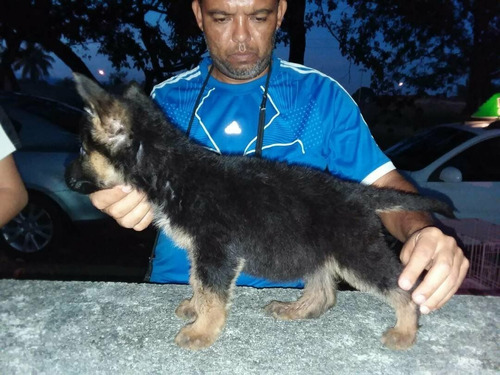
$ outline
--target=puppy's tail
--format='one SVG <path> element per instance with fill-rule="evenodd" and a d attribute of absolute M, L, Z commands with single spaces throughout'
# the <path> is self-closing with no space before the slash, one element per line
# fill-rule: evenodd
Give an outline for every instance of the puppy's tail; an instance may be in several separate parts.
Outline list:
<path fill-rule="evenodd" d="M 377 189 L 373 195 L 373 201 L 375 205 L 374 209 L 378 213 L 396 211 L 421 211 L 438 213 L 449 218 L 455 218 L 453 207 L 441 200 L 423 196 L 418 194 L 391 189 Z"/>

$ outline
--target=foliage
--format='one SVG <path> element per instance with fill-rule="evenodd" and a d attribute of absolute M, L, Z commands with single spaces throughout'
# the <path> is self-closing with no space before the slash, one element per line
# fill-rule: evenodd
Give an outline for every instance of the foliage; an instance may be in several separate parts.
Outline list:
<path fill-rule="evenodd" d="M 19 57 L 16 61 L 13 66 L 15 70 L 21 70 L 22 77 L 25 78 L 29 77 L 33 81 L 38 81 L 41 77 L 49 75 L 48 70 L 54 61 L 54 58 L 48 54 L 38 45 L 34 43 L 26 43 L 26 47 L 22 50 L 19 51 Z"/>
<path fill-rule="evenodd" d="M 98 52 L 108 56 L 116 69 L 135 68 L 143 71 L 146 77 L 146 86 L 151 86 L 155 81 L 159 81 L 178 71 L 195 65 L 205 49 L 204 42 L 194 22 L 189 1 L 181 0 L 111 0 L 103 2 L 92 0 L 81 0 L 76 2 L 72 0 L 1 0 L 0 5 L 0 40 L 4 40 L 7 51 L 3 53 L 2 66 L 11 66 L 19 56 L 22 41 L 39 44 L 46 50 L 54 53 L 72 70 L 92 76 L 81 56 L 75 53 L 76 49 L 88 51 L 88 42 L 98 43 Z"/>
<path fill-rule="evenodd" d="M 304 59 L 306 44 L 306 33 L 315 23 L 310 19 L 306 19 L 306 0 L 295 0 L 293 1 L 289 1 L 286 13 L 281 27 L 278 31 L 276 41 L 277 44 L 282 43 L 286 46 L 289 46 L 289 61 L 302 64 L 304 63 Z"/>
<path fill-rule="evenodd" d="M 111 87 L 119 87 L 125 85 L 127 81 L 126 79 L 127 73 L 123 71 L 119 71 L 115 72 L 112 72 L 109 76 L 108 82 L 107 85 Z"/>
<path fill-rule="evenodd" d="M 397 83 L 404 82 L 404 87 L 417 91 L 430 90 L 439 93 L 454 91 L 458 82 L 469 80 L 469 99 L 476 102 L 489 96 L 493 90 L 491 82 L 500 65 L 500 58 L 496 46 L 500 45 L 500 3 L 496 0 L 419 0 L 409 1 L 387 0 L 311 0 L 316 6 L 312 14 L 318 25 L 326 27 L 339 42 L 341 53 L 354 63 L 368 68 L 372 73 L 372 82 L 371 87 L 379 93 L 392 93 L 399 92 L 400 88 Z M 478 70 L 478 62 L 483 67 Z"/>
<path fill-rule="evenodd" d="M 150 86 L 155 81 L 160 81 L 176 72 L 193 66 L 198 63 L 201 56 L 206 47 L 192 15 L 190 2 L 183 0 L 164 1 L 152 0 L 113 0 L 105 2 L 88 1 L 87 14 L 88 18 L 92 20 L 94 27 L 85 30 L 87 38 L 99 42 L 99 52 L 109 57 L 114 67 L 118 69 L 134 68 L 143 71 L 146 77 L 146 86 Z"/>

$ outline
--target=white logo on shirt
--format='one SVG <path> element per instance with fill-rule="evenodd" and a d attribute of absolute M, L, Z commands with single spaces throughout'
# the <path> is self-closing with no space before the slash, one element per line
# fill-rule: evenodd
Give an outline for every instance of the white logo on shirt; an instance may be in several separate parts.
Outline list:
<path fill-rule="evenodd" d="M 235 121 L 233 121 L 225 128 L 224 132 L 228 135 L 240 135 L 242 132 L 242 130 L 239 124 Z"/>

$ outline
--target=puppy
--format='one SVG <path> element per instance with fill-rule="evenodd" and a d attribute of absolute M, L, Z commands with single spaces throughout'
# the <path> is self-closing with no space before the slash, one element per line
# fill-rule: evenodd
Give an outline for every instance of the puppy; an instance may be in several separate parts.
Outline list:
<path fill-rule="evenodd" d="M 393 210 L 432 211 L 449 216 L 453 215 L 450 207 L 439 201 L 395 190 L 376 188 L 342 180 L 313 169 L 251 157 L 218 155 L 193 142 L 167 121 L 160 108 L 135 85 L 130 86 L 121 97 L 112 95 L 84 76 L 75 74 L 77 89 L 87 106 L 88 116 L 81 129 L 82 153 L 66 170 L 66 182 L 71 189 L 85 194 L 124 183 L 144 192 L 155 211 L 155 225 L 188 252 L 191 263 L 190 281 L 193 291 L 193 297 L 182 301 L 176 310 L 176 315 L 189 321 L 177 334 L 175 341 L 181 348 L 198 349 L 212 345 L 223 329 L 234 284 L 241 271 L 254 275 L 280 281 L 304 279 L 305 287 L 300 298 L 293 302 L 274 301 L 265 307 L 266 312 L 278 319 L 290 320 L 317 318 L 336 303 L 336 281 L 343 279 L 355 288 L 379 295 L 395 309 L 397 320 L 395 327 L 388 329 L 382 336 L 382 343 L 392 349 L 407 349 L 415 342 L 418 323 L 418 310 L 409 293 L 399 288 L 396 283 L 403 268 L 396 254 L 388 248 L 383 236 L 379 213 Z"/>

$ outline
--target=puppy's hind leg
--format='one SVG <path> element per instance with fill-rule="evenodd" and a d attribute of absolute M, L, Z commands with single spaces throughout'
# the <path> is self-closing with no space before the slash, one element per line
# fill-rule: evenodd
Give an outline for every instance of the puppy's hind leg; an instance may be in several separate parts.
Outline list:
<path fill-rule="evenodd" d="M 286 320 L 309 319 L 319 317 L 336 303 L 336 283 L 334 276 L 328 268 L 323 266 L 313 274 L 305 278 L 306 284 L 302 295 L 297 301 L 291 302 L 287 302 L 273 301 L 264 308 L 265 312 L 277 319 Z"/>
<path fill-rule="evenodd" d="M 395 326 L 387 330 L 382 337 L 382 343 L 387 347 L 394 350 L 405 350 L 412 346 L 416 339 L 419 314 L 416 304 L 412 301 L 410 293 L 399 288 L 397 284 L 397 280 L 401 272 L 402 268 L 397 256 L 390 251 L 382 240 L 371 244 L 362 254 L 363 258 L 358 258 L 349 264 L 340 265 L 338 262 L 332 261 L 340 277 L 359 290 L 372 293 L 379 296 L 395 309 L 397 321 Z"/>
<path fill-rule="evenodd" d="M 415 341 L 418 328 L 418 324 L 419 312 L 416 304 L 413 302 L 409 293 L 398 288 L 388 291 L 386 297 L 387 301 L 392 305 L 396 312 L 397 321 L 395 326 L 387 330 L 383 335 L 381 339 L 382 343 L 387 347 L 394 350 L 403 350 L 407 349 L 413 345 Z"/>

